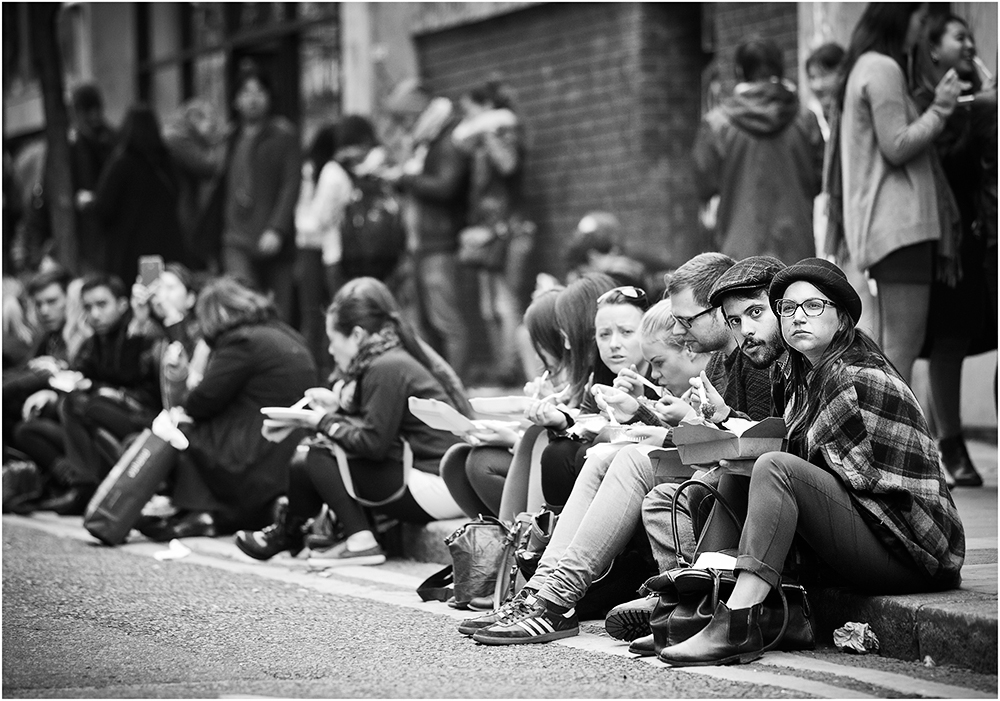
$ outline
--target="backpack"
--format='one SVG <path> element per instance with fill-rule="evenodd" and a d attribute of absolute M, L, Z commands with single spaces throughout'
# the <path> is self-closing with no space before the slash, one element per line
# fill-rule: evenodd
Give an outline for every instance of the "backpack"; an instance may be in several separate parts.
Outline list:
<path fill-rule="evenodd" d="M 343 248 L 342 268 L 348 279 L 365 276 L 370 276 L 384 281 L 393 271 L 406 249 L 406 238 L 401 215 L 401 209 L 390 184 L 374 176 L 351 176 L 354 187 L 351 199 L 346 208 L 341 229 Z"/>

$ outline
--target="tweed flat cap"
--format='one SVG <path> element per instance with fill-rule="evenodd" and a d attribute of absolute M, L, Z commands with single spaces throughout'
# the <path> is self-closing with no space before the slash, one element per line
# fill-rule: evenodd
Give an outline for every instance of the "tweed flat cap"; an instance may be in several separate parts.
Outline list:
<path fill-rule="evenodd" d="M 777 273 L 786 267 L 783 262 L 773 256 L 751 256 L 737 262 L 718 278 L 711 289 L 708 302 L 714 307 L 720 306 L 724 296 L 730 293 L 758 288 L 768 288 Z"/>
<path fill-rule="evenodd" d="M 862 300 L 848 280 L 845 273 L 836 265 L 826 260 L 818 258 L 807 258 L 787 267 L 776 275 L 769 290 L 769 300 L 773 310 L 777 299 L 781 298 L 791 283 L 798 281 L 810 282 L 823 292 L 840 308 L 846 311 L 857 325 L 862 313 Z"/>

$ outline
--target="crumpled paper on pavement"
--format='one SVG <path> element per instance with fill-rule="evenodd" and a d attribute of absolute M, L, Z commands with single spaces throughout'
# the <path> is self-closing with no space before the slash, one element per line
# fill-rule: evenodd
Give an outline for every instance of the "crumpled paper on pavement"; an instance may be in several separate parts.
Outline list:
<path fill-rule="evenodd" d="M 168 550 L 158 551 L 153 554 L 154 558 L 160 561 L 180 559 L 191 554 L 191 550 L 177 539 L 172 539 L 169 543 Z"/>
<path fill-rule="evenodd" d="M 833 639 L 835 647 L 839 650 L 854 654 L 866 654 L 870 652 L 878 652 L 881 647 L 877 637 L 868 623 L 849 622 L 833 632 Z"/>

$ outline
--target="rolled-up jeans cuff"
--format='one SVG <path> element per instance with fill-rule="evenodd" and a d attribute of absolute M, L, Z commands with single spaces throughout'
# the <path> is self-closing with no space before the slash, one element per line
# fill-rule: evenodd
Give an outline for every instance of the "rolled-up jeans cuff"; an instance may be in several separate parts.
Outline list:
<path fill-rule="evenodd" d="M 770 566 L 751 556 L 747 555 L 741 555 L 737 557 L 735 568 L 736 571 L 744 571 L 752 573 L 756 575 L 768 583 L 771 587 L 776 589 L 779 585 L 781 577 L 781 573 L 775 570 Z"/>

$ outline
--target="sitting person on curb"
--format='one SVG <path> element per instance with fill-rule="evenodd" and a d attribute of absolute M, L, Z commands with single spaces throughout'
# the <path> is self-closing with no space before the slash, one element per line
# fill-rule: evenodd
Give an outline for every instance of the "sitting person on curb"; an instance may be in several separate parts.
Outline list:
<path fill-rule="evenodd" d="M 459 438 L 446 431 L 433 429 L 409 412 L 408 397 L 432 398 L 447 403 L 468 416 L 473 412 L 453 371 L 428 355 L 384 284 L 373 278 L 356 278 L 339 289 L 327 313 L 327 331 L 339 378 L 332 389 L 316 388 L 307 391 L 310 405 L 321 409 L 312 417 L 264 426 L 270 438 L 293 434 L 297 428 L 309 428 L 315 433 L 304 462 L 293 464 L 288 498 L 277 506 L 274 523 L 261 531 L 240 530 L 235 543 L 247 555 L 263 561 L 286 549 L 296 553 L 303 548 L 303 525 L 327 503 L 345 536 L 343 541 L 326 550 L 311 550 L 308 564 L 319 569 L 341 565 L 371 565 L 384 563 L 386 557 L 376 538 L 365 507 L 406 522 L 419 523 L 459 517 L 461 512 L 438 473 L 441 457 Z"/>
<path fill-rule="evenodd" d="M 297 444 L 293 438 L 275 443 L 262 438 L 262 407 L 292 405 L 318 378 L 315 364 L 300 335 L 278 319 L 277 310 L 269 299 L 228 277 L 211 281 L 201 292 L 196 303 L 196 313 L 204 338 L 212 350 L 202 381 L 186 396 L 178 426 L 188 439 L 189 447 L 178 454 L 169 495 L 177 513 L 165 518 L 143 518 L 136 527 L 151 540 L 168 541 L 174 538 L 215 535 L 240 529 L 261 527 L 269 521 L 275 500 L 287 492 L 289 480 L 288 466 Z"/>
<path fill-rule="evenodd" d="M 482 636 L 515 642 L 542 642 L 551 638 L 536 638 L 517 623 L 521 617 L 545 617 L 551 627 L 563 629 L 565 635 L 576 634 L 575 616 L 559 617 L 556 608 L 572 608 L 607 563 L 607 558 L 615 554 L 614 546 L 604 551 L 605 543 L 621 548 L 614 538 L 627 538 L 638 524 L 643 497 L 662 479 L 657 473 L 659 458 L 651 455 L 651 449 L 670 444 L 663 428 L 635 428 L 632 432 L 645 436 L 644 445 L 626 447 L 614 453 L 589 457 L 570 501 L 587 500 L 587 490 L 597 493 L 590 508 L 610 509 L 620 527 L 609 529 L 605 520 L 589 516 L 574 528 L 565 513 L 573 514 L 568 504 L 538 569 L 551 565 L 563 549 L 566 553 L 551 576 L 545 605 L 519 603 L 517 597 L 494 614 L 462 623 L 468 635 L 505 617 L 507 629 L 495 635 L 485 631 Z M 716 309 L 715 286 L 721 284 L 761 286 L 762 275 L 769 282 L 768 266 L 751 266 L 752 259 L 732 266 L 731 260 L 717 254 L 703 254 L 680 266 L 669 283 L 668 293 L 681 302 L 711 298 Z M 686 338 L 696 339 L 691 345 L 706 350 L 729 338 L 736 351 L 736 342 L 728 333 L 712 331 L 719 323 L 678 323 L 660 303 L 643 318 L 643 350 L 655 374 L 663 375 L 669 369 L 681 370 L 682 380 L 677 395 L 699 381 L 704 364 L 691 376 L 692 366 L 666 362 L 669 357 L 665 347 L 650 347 L 646 339 L 662 321 L 656 316 L 666 314 L 674 344 L 683 344 Z M 634 397 L 622 391 L 602 394 L 603 403 L 614 405 L 618 419 L 628 422 L 638 411 L 644 423 L 656 426 L 658 417 L 673 425 L 695 411 L 685 400 L 666 396 L 654 408 L 661 416 L 651 416 Z M 749 398 L 765 395 L 771 384 L 760 381 L 759 373 L 739 373 L 728 377 L 727 387 L 733 398 L 728 405 L 718 398 L 720 411 L 728 415 L 730 410 L 763 418 L 770 414 L 770 402 L 751 402 Z M 634 394 L 635 373 L 622 372 L 615 385 Z M 694 550 L 691 524 L 679 524 L 687 550 Z M 642 633 L 622 632 L 622 639 L 633 639 Z M 634 627 L 626 617 L 620 627 Z M 670 567 L 676 565 L 676 553 L 672 553 Z M 643 609 L 648 631 L 648 606 Z M 609 621 L 608 630 L 612 631 L 615 621 Z M 564 537 L 573 539 L 567 548 Z M 738 364 L 728 363 L 730 372 Z M 724 282 L 732 269 L 734 275 Z M 728 354 L 726 347 L 719 352 Z"/>
<path fill-rule="evenodd" d="M 480 515 L 495 516 L 506 522 L 512 522 L 517 514 L 528 509 L 528 479 L 521 479 L 516 485 L 507 486 L 507 477 L 514 464 L 521 436 L 512 430 L 486 437 L 477 434 L 475 444 L 465 442 L 452 445 L 442 459 L 439 473 L 467 517 L 474 519 Z M 540 294 L 525 311 L 524 321 L 533 351 L 540 359 L 544 369 L 540 376 L 525 385 L 525 395 L 536 398 L 554 393 L 564 362 L 565 350 L 555 316 L 555 302 L 559 292 L 554 289 Z M 527 463 L 531 457 L 521 450 L 520 461 Z M 527 464 L 520 470 L 529 469 Z"/>
<path fill-rule="evenodd" d="M 27 282 L 26 290 L 34 309 L 39 327 L 32 340 L 32 351 L 25 367 L 14 369 L 5 369 L 3 375 L 3 415 L 4 441 L 9 440 L 13 434 L 13 427 L 19 421 L 25 401 L 34 393 L 49 387 L 49 380 L 57 371 L 68 368 L 68 352 L 63 333 L 66 322 L 67 288 L 71 278 L 68 272 L 59 267 L 38 273 Z"/>
<path fill-rule="evenodd" d="M 99 449 L 99 433 L 102 429 L 118 442 L 148 427 L 161 408 L 161 400 L 155 354 L 158 337 L 134 323 L 125 286 L 118 277 L 104 275 L 93 275 L 85 278 L 81 290 L 82 303 L 93 335 L 84 342 L 70 368 L 82 375 L 61 404 L 60 416 L 65 436 L 66 460 L 58 464 L 66 465 L 65 474 L 55 475 L 66 490 L 39 504 L 39 509 L 74 515 L 82 514 L 94 491 L 110 470 L 116 457 Z"/>
<path fill-rule="evenodd" d="M 608 446 L 608 450 L 587 458 L 533 576 L 512 600 L 493 613 L 464 621 L 458 630 L 484 644 L 517 644 L 543 642 L 577 634 L 579 628 L 574 608 L 588 590 L 592 581 L 608 569 L 614 557 L 622 552 L 639 524 L 642 498 L 655 483 L 650 460 L 645 461 L 646 469 L 623 471 L 616 468 L 620 456 L 630 449 Z M 644 438 L 649 430 L 649 445 L 641 447 L 655 449 L 662 446 L 667 432 L 654 433 L 652 426 L 666 426 L 665 415 L 676 409 L 682 415 L 693 410 L 671 395 L 672 390 L 682 391 L 688 386 L 689 372 L 699 373 L 706 363 L 707 357 L 692 367 L 682 342 L 672 331 L 674 324 L 669 301 L 661 301 L 643 316 L 640 335 L 642 351 L 652 365 L 652 375 L 661 387 L 668 387 L 664 403 L 649 402 L 642 417 L 647 426 L 633 429 Z M 624 392 L 607 386 L 595 385 L 596 402 L 605 409 Z M 663 374 L 667 368 L 682 371 L 677 375 Z"/>
<path fill-rule="evenodd" d="M 164 339 L 159 357 L 162 389 L 165 408 L 181 405 L 189 390 L 202 379 L 210 350 L 202 337 L 200 326 L 194 309 L 200 288 L 199 279 L 181 263 L 168 263 L 157 279 L 148 287 L 140 283 L 133 284 L 131 304 L 136 320 L 153 324 L 160 329 Z"/>
<path fill-rule="evenodd" d="M 789 392 L 785 412 L 790 452 L 770 452 L 755 460 L 751 474 L 747 517 L 741 531 L 713 511 L 701 542 L 711 548 L 738 546 L 735 587 L 727 601 L 719 603 L 708 626 L 687 640 L 661 650 L 660 659 L 674 666 L 717 665 L 756 660 L 777 641 L 763 640 L 760 623 L 765 597 L 780 584 L 784 564 L 796 534 L 847 584 L 873 593 L 896 594 L 946 590 L 958 586 L 965 552 L 964 529 L 948 489 L 935 444 L 915 397 L 875 343 L 855 326 L 862 312 L 862 303 L 841 269 L 823 259 L 803 259 L 776 275 L 769 292 L 770 303 L 780 318 L 782 336 L 789 349 Z"/>
<path fill-rule="evenodd" d="M 728 399 L 720 397 L 710 383 L 705 384 L 707 398 L 717 406 L 716 416 L 757 420 L 782 414 L 788 368 L 787 359 L 778 321 L 769 304 L 768 289 L 775 275 L 786 267 L 778 259 L 766 256 L 753 256 L 740 261 L 724 273 L 713 285 L 709 299 L 712 305 L 720 307 L 737 347 L 738 357 L 726 358 Z M 642 508 L 643 524 L 660 572 L 666 572 L 679 566 L 681 556 L 690 563 L 712 503 L 705 490 L 690 489 L 680 497 L 679 510 L 686 517 L 677 523 L 683 552 L 678 554 L 673 534 L 672 509 L 677 483 L 664 483 L 657 486 L 645 496 Z M 608 615 L 606 626 L 614 637 L 633 641 L 629 651 L 645 656 L 656 652 L 649 626 L 649 617 L 658 596 L 647 596 L 619 606 Z M 730 504 L 740 515 L 745 515 L 749 477 L 724 474 L 714 466 L 694 472 L 692 478 L 717 487 L 721 479 L 730 480 Z M 765 382 L 761 372 L 770 369 L 771 382 Z"/>

